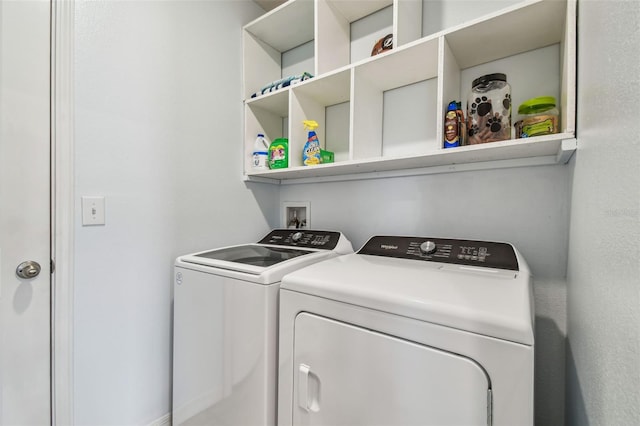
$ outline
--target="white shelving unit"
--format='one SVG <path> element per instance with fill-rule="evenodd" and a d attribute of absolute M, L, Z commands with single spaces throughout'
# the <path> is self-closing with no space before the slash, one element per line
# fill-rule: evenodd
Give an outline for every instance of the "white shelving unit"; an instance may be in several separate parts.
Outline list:
<path fill-rule="evenodd" d="M 523 2 L 427 36 L 421 37 L 422 2 L 413 0 L 291 0 L 247 25 L 243 28 L 245 117 L 244 158 L 245 179 L 276 183 L 297 183 L 450 172 L 505 167 L 566 163 L 576 149 L 575 122 L 576 0 L 532 0 Z M 466 102 L 468 80 L 486 73 L 493 65 L 499 69 L 510 66 L 514 122 L 518 104 L 532 96 L 522 97 L 537 86 L 547 91 L 533 96 L 553 94 L 560 102 L 562 130 L 559 134 L 446 149 L 442 149 L 444 112 L 451 99 Z M 389 157 L 384 155 L 383 122 L 392 112 L 402 120 L 402 112 L 385 109 L 385 93 L 421 82 L 435 82 L 436 92 L 423 103 L 436 102 L 435 112 L 424 118 L 424 125 L 433 130 L 429 138 L 417 133 L 414 138 L 424 147 L 415 155 Z M 325 143 L 326 127 L 333 125 L 325 119 L 327 107 L 349 102 L 348 141 L 331 141 L 331 146 L 344 146 L 349 156 L 343 161 L 315 166 L 302 166 L 301 155 L 307 136 L 300 122 L 309 118 L 319 122 L 318 137 Z M 350 27 L 352 23 L 388 7 L 393 7 L 394 48 L 389 52 L 350 63 Z M 314 78 L 279 91 L 251 98 L 252 94 L 269 82 L 282 78 L 282 55 L 311 41 L 314 46 L 313 70 Z M 283 136 L 289 138 L 289 168 L 257 172 L 250 169 L 251 152 L 256 133 L 264 132 L 270 140 Z M 530 70 L 531 56 L 545 51 L 544 63 L 535 62 L 540 72 Z"/>

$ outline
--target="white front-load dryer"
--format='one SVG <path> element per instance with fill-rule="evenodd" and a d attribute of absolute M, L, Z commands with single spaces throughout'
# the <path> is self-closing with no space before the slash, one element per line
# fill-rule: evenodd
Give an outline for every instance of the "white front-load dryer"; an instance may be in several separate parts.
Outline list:
<path fill-rule="evenodd" d="M 330 231 L 278 229 L 272 231 L 258 242 L 214 249 L 178 257 L 175 262 L 173 341 L 173 364 L 172 425 L 272 426 L 276 423 L 278 297 L 280 282 L 285 274 L 308 265 L 343 254 L 354 253 L 351 244 L 341 232 Z"/>
<path fill-rule="evenodd" d="M 303 425 L 361 426 L 381 425 L 533 425 L 534 348 L 533 304 L 530 272 L 524 260 L 510 244 L 490 242 L 412 237 L 381 236 L 371 238 L 359 252 L 325 261 L 291 273 L 283 278 L 280 294 L 278 425 Z"/>

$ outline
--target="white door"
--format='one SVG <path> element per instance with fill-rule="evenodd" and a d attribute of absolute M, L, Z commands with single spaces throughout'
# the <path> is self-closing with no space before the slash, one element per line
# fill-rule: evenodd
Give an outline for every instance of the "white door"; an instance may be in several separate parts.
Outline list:
<path fill-rule="evenodd" d="M 490 423 L 488 401 L 489 382 L 484 370 L 474 361 L 458 355 L 307 313 L 296 316 L 294 336 L 294 386 L 293 425 L 374 426 L 447 425 L 484 426 Z"/>
<path fill-rule="evenodd" d="M 50 1 L 0 0 L 0 425 L 46 425 L 51 423 L 50 360 L 50 165 Z M 24 278 L 19 277 L 16 268 L 27 260 L 41 265 L 41 272 L 36 277 L 32 267 L 23 268 Z"/>

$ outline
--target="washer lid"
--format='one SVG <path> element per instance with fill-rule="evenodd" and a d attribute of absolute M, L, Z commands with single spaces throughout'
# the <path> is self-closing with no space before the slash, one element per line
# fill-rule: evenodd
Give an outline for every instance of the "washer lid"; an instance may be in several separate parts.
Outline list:
<path fill-rule="evenodd" d="M 230 247 L 194 254 L 190 260 L 195 261 L 200 260 L 206 264 L 206 260 L 214 260 L 231 262 L 262 267 L 269 267 L 284 261 L 308 254 L 314 253 L 315 251 L 291 248 L 260 245 L 255 245 L 246 245 Z"/>
<path fill-rule="evenodd" d="M 329 257 L 332 251 L 291 248 L 258 244 L 244 244 L 200 252 L 182 256 L 177 259 L 176 263 L 198 265 L 202 270 L 212 269 L 219 270 L 220 274 L 224 271 L 235 271 L 246 275 L 253 281 L 265 281 L 257 277 L 273 275 L 272 271 L 278 270 L 289 271 L 296 265 L 306 265 L 314 259 Z M 271 277 L 264 282 L 273 282 Z"/>
<path fill-rule="evenodd" d="M 523 259 L 518 257 L 520 272 L 499 269 L 395 258 L 358 254 L 351 254 L 325 261 L 291 273 L 283 278 L 281 288 L 334 300 L 497 338 L 529 345 L 534 344 L 533 323 L 533 301 L 529 271 Z"/>
<path fill-rule="evenodd" d="M 351 244 L 340 232 L 328 231 L 285 229 L 274 229 L 257 243 L 238 245 L 209 250 L 181 256 L 176 259 L 176 265 L 209 273 L 213 273 L 263 284 L 272 284 L 280 281 L 285 274 L 313 263 L 339 254 L 354 253 Z"/>

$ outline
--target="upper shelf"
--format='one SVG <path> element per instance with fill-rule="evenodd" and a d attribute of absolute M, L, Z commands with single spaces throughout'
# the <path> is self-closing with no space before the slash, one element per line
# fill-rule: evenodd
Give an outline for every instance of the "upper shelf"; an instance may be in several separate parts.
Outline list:
<path fill-rule="evenodd" d="M 258 18 L 244 27 L 244 29 L 279 52 L 284 52 L 301 45 L 314 39 L 314 4 L 313 0 L 298 0 L 287 2 Z"/>
<path fill-rule="evenodd" d="M 327 3 L 328 3 L 349 22 L 353 22 L 386 7 L 393 5 L 393 0 L 378 0 L 356 1 L 332 0 L 328 0 Z"/>
<path fill-rule="evenodd" d="M 577 142 L 572 133 L 562 133 L 525 139 L 519 139 L 440 150 L 421 155 L 406 157 L 379 157 L 362 160 L 355 160 L 312 166 L 305 166 L 259 172 L 248 172 L 245 180 L 280 184 L 367 179 L 380 177 L 405 176 L 465 171 L 567 163 L 577 148 Z"/>
<path fill-rule="evenodd" d="M 537 0 L 523 3 L 446 30 L 442 32 L 456 57 L 460 68 L 466 68 L 560 42 L 564 35 L 563 30 L 566 17 L 566 3 L 562 1 L 541 1 Z M 508 40 L 508 42 L 487 42 L 495 40 Z"/>

